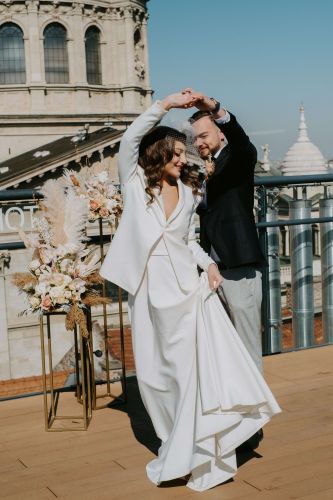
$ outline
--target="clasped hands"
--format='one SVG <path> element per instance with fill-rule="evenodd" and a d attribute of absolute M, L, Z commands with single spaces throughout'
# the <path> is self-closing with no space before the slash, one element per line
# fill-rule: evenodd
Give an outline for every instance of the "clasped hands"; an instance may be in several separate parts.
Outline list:
<path fill-rule="evenodd" d="M 185 109 L 195 107 L 200 110 L 205 111 L 212 111 L 215 107 L 215 103 L 211 99 L 200 92 L 197 92 L 190 88 L 185 88 L 180 92 L 172 94 L 166 97 L 162 100 L 162 104 L 165 110 L 168 110 L 172 108 L 181 108 Z"/>

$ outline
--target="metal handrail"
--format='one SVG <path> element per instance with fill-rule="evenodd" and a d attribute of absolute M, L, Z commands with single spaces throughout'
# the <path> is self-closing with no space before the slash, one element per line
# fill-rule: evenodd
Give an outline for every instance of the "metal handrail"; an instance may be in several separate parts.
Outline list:
<path fill-rule="evenodd" d="M 17 201 L 25 201 L 38 199 L 42 199 L 43 197 L 42 193 L 39 191 L 35 189 L 14 189 L 12 190 L 0 190 L 0 202 Z"/>
<path fill-rule="evenodd" d="M 312 184 L 320 184 L 329 182 L 333 182 L 333 173 L 328 173 L 326 174 L 312 175 L 286 176 L 254 176 L 254 182 L 255 186 L 280 186 Z"/>

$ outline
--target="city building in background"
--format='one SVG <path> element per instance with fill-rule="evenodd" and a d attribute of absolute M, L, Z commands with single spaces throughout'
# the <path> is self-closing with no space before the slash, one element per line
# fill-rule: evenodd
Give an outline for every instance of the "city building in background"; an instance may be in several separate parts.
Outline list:
<path fill-rule="evenodd" d="M 76 0 L 0 0 L 0 162 L 4 161 L 63 137 L 75 135 L 85 124 L 89 124 L 90 131 L 94 131 L 111 121 L 116 128 L 123 128 L 150 104 L 152 91 L 149 82 L 147 35 L 147 17 L 146 0 Z"/>

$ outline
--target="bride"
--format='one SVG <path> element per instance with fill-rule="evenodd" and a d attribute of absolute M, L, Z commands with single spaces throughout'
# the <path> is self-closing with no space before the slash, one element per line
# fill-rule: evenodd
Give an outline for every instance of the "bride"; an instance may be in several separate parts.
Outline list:
<path fill-rule="evenodd" d="M 124 211 L 117 231 L 101 268 L 101 275 L 127 291 L 137 378 L 142 399 L 158 436 L 162 442 L 158 456 L 146 466 L 148 478 L 156 484 L 188 475 L 187 487 L 197 491 L 203 491 L 231 478 L 237 471 L 235 448 L 245 441 L 266 424 L 280 409 L 264 380 L 238 337 L 215 292 L 222 279 L 215 263 L 196 242 L 194 217 L 197 205 L 200 200 L 197 181 L 186 167 L 186 136 L 171 127 L 155 126 L 171 108 L 187 108 L 195 105 L 195 97 L 190 94 L 176 93 L 156 102 L 132 123 L 123 135 L 119 153 L 119 174 L 124 201 Z M 204 271 L 199 278 L 197 265 Z"/>

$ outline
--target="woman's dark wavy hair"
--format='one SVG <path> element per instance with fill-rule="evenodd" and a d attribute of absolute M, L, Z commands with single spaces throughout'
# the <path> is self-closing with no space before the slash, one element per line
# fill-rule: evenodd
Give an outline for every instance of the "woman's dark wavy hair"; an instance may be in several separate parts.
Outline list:
<path fill-rule="evenodd" d="M 157 126 L 144 136 L 139 147 L 139 158 L 138 163 L 143 168 L 147 181 L 147 186 L 145 190 L 150 198 L 147 204 L 151 204 L 155 198 L 154 188 L 162 189 L 162 181 L 165 165 L 172 160 L 174 153 L 174 147 L 176 140 L 186 144 L 186 135 L 179 131 L 173 128 L 165 126 Z M 185 164 L 182 170 L 180 178 L 183 183 L 191 187 L 194 194 L 198 194 L 201 185 L 197 171 L 197 169 Z"/>

